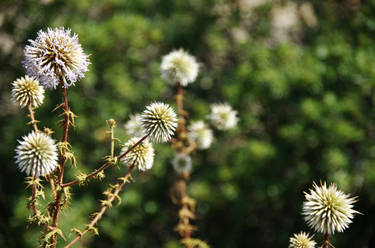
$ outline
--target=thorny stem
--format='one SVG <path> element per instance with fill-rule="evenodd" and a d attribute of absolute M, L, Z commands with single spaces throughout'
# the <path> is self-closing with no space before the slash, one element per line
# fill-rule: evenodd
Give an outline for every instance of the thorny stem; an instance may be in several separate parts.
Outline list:
<path fill-rule="evenodd" d="M 322 248 L 329 248 L 330 243 L 329 240 L 329 234 L 327 233 L 325 233 L 323 243 Z"/>
<path fill-rule="evenodd" d="M 145 140 L 149 135 L 150 134 L 148 134 L 143 137 L 136 143 L 123 153 L 117 156 L 116 159 L 111 160 L 104 164 L 98 169 L 86 176 L 85 180 L 86 180 L 93 177 L 99 173 L 100 172 L 104 170 L 108 167 L 113 164 L 115 160 L 119 160 L 125 156 L 133 149 Z M 74 185 L 79 183 L 81 181 L 77 179 L 77 180 L 72 181 L 61 185 L 61 187 L 66 187 Z"/>
<path fill-rule="evenodd" d="M 188 155 L 194 151 L 197 147 L 197 144 L 195 143 L 188 145 L 186 143 L 186 119 L 187 113 L 184 109 L 184 103 L 183 105 L 185 91 L 180 83 L 177 86 L 176 102 L 178 110 L 178 126 L 176 131 L 177 133 L 177 139 L 175 143 L 177 144 L 176 149 L 180 152 L 184 153 Z M 181 209 L 190 209 L 187 203 L 183 201 L 188 196 L 186 192 L 186 188 L 188 175 L 181 175 L 176 184 L 175 184 L 178 190 L 179 196 L 180 197 L 179 202 L 181 205 Z M 193 230 L 187 228 L 181 235 L 183 239 L 186 238 L 190 238 Z M 183 224 L 189 227 L 190 223 L 189 218 L 180 219 L 180 224 Z"/>
<path fill-rule="evenodd" d="M 129 178 L 131 178 L 131 174 L 135 166 L 131 166 L 128 171 L 122 179 L 121 177 L 121 183 L 116 187 L 114 192 L 112 196 L 108 199 L 108 204 L 102 205 L 101 209 L 100 210 L 95 216 L 95 217 L 85 229 L 79 234 L 78 233 L 76 238 L 75 238 L 67 245 L 63 248 L 68 248 L 70 247 L 80 239 L 89 231 L 95 226 L 102 217 L 105 212 L 109 207 L 109 206 L 118 196 L 124 185 L 128 182 Z M 130 151 L 130 150 L 131 149 L 127 150 Z"/>
<path fill-rule="evenodd" d="M 34 215 L 37 215 L 36 200 L 37 182 L 36 184 L 37 174 L 37 166 L 35 166 L 35 169 L 33 178 L 32 195 L 32 210 Z"/>
<path fill-rule="evenodd" d="M 63 133 L 62 137 L 61 142 L 65 143 L 68 141 L 69 121 L 69 117 L 67 113 L 70 111 L 69 108 L 66 89 L 67 88 L 63 87 L 65 84 L 65 79 L 66 78 L 62 77 L 60 78 L 62 87 L 63 104 L 65 115 L 64 113 L 63 129 Z M 57 191 L 55 201 L 53 215 L 53 222 L 52 226 L 53 228 L 57 228 L 58 224 L 58 219 L 59 211 L 61 207 L 60 201 L 61 201 L 62 190 L 61 189 Z M 63 147 L 61 150 L 60 164 L 59 168 L 58 181 L 58 185 L 61 187 L 63 181 L 64 171 L 64 166 L 66 159 L 65 154 L 65 150 Z M 53 237 L 52 248 L 55 248 L 57 243 L 57 235 L 56 233 Z"/>
<path fill-rule="evenodd" d="M 34 215 L 38 214 L 37 213 L 36 202 L 36 196 L 37 186 L 36 182 L 37 176 L 37 166 L 35 166 L 34 176 L 33 177 L 32 196 L 32 205 L 31 207 Z M 37 122 L 35 118 L 33 109 L 31 103 L 29 103 L 28 106 L 29 116 L 31 120 L 30 125 L 31 123 L 35 132 L 38 132 L 39 130 L 37 126 Z"/>
<path fill-rule="evenodd" d="M 177 89 L 176 102 L 178 109 L 178 120 L 177 135 L 178 141 L 183 142 L 185 141 L 186 137 L 186 126 L 185 128 L 186 119 L 185 121 L 186 112 L 184 109 L 183 101 L 184 99 L 184 94 L 185 92 L 181 84 L 178 84 Z"/>
<path fill-rule="evenodd" d="M 30 124 L 34 125 L 33 126 L 33 128 L 35 132 L 39 131 L 38 126 L 37 128 L 37 124 L 38 120 L 37 122 L 34 115 L 34 113 L 31 103 L 29 103 L 28 106 L 29 115 L 31 120 Z"/>

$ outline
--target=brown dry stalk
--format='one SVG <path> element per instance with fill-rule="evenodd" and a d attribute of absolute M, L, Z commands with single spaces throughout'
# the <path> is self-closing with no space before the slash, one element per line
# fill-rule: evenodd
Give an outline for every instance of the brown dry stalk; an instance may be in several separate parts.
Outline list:
<path fill-rule="evenodd" d="M 65 248 L 69 248 L 70 247 L 79 240 L 89 231 L 95 226 L 109 207 L 110 204 L 116 199 L 117 199 L 118 195 L 121 191 L 123 187 L 128 181 L 131 176 L 132 171 L 134 168 L 134 166 L 131 166 L 128 171 L 122 179 L 121 177 L 121 182 L 115 189 L 113 194 L 108 200 L 108 204 L 102 205 L 102 206 L 98 213 L 96 213 L 95 217 L 85 229 L 79 234 L 77 234 L 77 237 L 72 240 L 69 244 L 65 246 Z"/>
<path fill-rule="evenodd" d="M 33 126 L 34 131 L 36 132 L 38 131 L 37 122 L 35 118 L 33 109 L 31 103 L 29 103 L 28 106 L 29 116 L 31 120 L 31 122 L 30 122 Z"/>
<path fill-rule="evenodd" d="M 186 119 L 187 113 L 184 109 L 184 97 L 185 91 L 180 83 L 177 86 L 176 102 L 178 110 L 178 126 L 176 131 L 177 133 L 177 144 L 176 148 L 178 151 L 188 155 L 194 151 L 197 147 L 196 143 L 190 145 L 186 144 Z M 178 180 L 175 185 L 177 188 L 180 197 L 179 202 L 181 205 L 181 210 L 185 209 L 189 209 L 189 205 L 182 200 L 188 197 L 186 190 L 188 175 L 182 175 Z M 182 238 L 190 238 L 194 228 L 190 229 L 187 229 L 181 234 Z M 187 226 L 190 226 L 189 218 L 180 219 L 180 223 L 181 223 Z"/>
<path fill-rule="evenodd" d="M 63 129 L 63 133 L 62 137 L 61 142 L 66 143 L 68 142 L 69 122 L 69 117 L 67 113 L 70 111 L 68 103 L 66 88 L 62 87 L 63 103 L 64 110 L 65 114 L 64 113 Z M 57 228 L 58 224 L 58 219 L 59 213 L 61 206 L 60 202 L 61 200 L 62 191 L 61 189 L 57 191 L 54 205 L 53 218 L 52 228 Z M 65 150 L 63 147 L 61 150 L 60 164 L 59 168 L 58 181 L 58 185 L 61 187 L 63 181 L 64 169 L 64 165 L 66 160 L 65 155 Z M 52 248 L 55 248 L 57 243 L 57 235 L 56 233 L 53 237 Z M 64 85 L 65 81 L 65 77 L 61 77 L 61 84 Z"/>

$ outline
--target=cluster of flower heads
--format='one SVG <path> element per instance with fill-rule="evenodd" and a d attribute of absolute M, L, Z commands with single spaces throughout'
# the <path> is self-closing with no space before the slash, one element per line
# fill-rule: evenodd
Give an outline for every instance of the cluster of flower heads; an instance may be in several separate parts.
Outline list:
<path fill-rule="evenodd" d="M 177 127 L 177 116 L 173 109 L 167 104 L 159 102 L 155 102 L 147 106 L 144 112 L 140 114 L 131 115 L 129 121 L 125 123 L 124 127 L 128 135 L 133 136 L 137 136 L 130 139 L 124 146 L 121 153 L 125 152 L 136 144 L 143 137 L 147 135 L 148 139 L 139 145 L 133 148 L 122 160 L 124 162 L 129 166 L 134 166 L 144 171 L 152 168 L 154 153 L 151 142 L 148 141 L 161 142 L 166 142 L 170 140 L 174 133 Z"/>
<path fill-rule="evenodd" d="M 303 210 L 302 214 L 305 216 L 305 220 L 309 226 L 317 232 L 327 235 L 332 235 L 336 232 L 343 232 L 353 220 L 355 214 L 360 213 L 353 209 L 353 204 L 357 201 L 356 197 L 352 197 L 337 189 L 336 184 L 330 184 L 328 187 L 325 182 L 318 185 L 314 182 L 313 187 L 309 192 L 305 192 L 305 200 L 303 203 Z M 301 233 L 291 238 L 289 247 L 293 248 L 308 247 L 306 248 L 315 247 L 315 242 L 313 242 L 309 236 L 304 233 Z M 305 243 L 305 246 L 301 245 Z"/>
<path fill-rule="evenodd" d="M 194 57 L 186 52 L 182 49 L 175 50 L 164 56 L 161 63 L 161 74 L 163 79 L 172 85 L 180 85 L 184 87 L 195 81 L 198 75 L 199 65 Z M 226 130 L 234 128 L 238 122 L 237 111 L 233 110 L 231 106 L 225 103 L 215 104 L 211 105 L 211 112 L 208 118 L 212 126 L 213 127 L 219 130 Z M 214 139 L 213 131 L 202 119 L 197 121 L 192 121 L 188 127 L 187 138 L 190 144 L 196 144 L 198 149 L 208 149 L 211 145 Z M 172 163 L 177 173 L 181 173 L 182 171 L 179 165 L 182 158 L 187 159 L 179 154 L 178 153 Z M 126 124 L 126 128 L 135 125 L 135 120 L 131 122 L 130 121 Z"/>
<path fill-rule="evenodd" d="M 25 57 L 23 63 L 28 75 L 29 75 L 39 80 L 41 84 L 47 89 L 54 89 L 61 83 L 61 79 L 64 79 L 63 87 L 68 87 L 74 84 L 79 79 L 83 78 L 84 74 L 88 69 L 89 62 L 88 55 L 85 54 L 78 40 L 78 36 L 75 34 L 71 34 L 71 30 L 63 27 L 52 29 L 48 28 L 46 32 L 39 30 L 36 40 L 29 40 L 30 44 L 25 47 L 24 52 Z"/>

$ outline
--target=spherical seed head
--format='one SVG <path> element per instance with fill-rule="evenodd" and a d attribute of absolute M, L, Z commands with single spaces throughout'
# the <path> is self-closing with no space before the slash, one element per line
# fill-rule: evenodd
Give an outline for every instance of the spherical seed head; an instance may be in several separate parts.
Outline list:
<path fill-rule="evenodd" d="M 208 149 L 213 141 L 213 134 L 212 130 L 208 128 L 206 124 L 202 121 L 200 120 L 191 123 L 188 128 L 188 132 L 187 137 L 190 143 L 197 143 L 198 147 L 198 149 Z"/>
<path fill-rule="evenodd" d="M 232 128 L 236 126 L 237 122 L 238 122 L 237 111 L 233 110 L 231 106 L 227 104 L 215 104 L 211 105 L 211 113 L 209 117 L 213 126 L 217 128 L 219 130 L 227 130 Z"/>
<path fill-rule="evenodd" d="M 141 124 L 146 134 L 149 134 L 149 139 L 158 142 L 166 142 L 170 140 L 175 131 L 177 127 L 177 118 L 176 114 L 172 108 L 168 105 L 160 102 L 155 102 L 157 103 L 153 103 L 146 107 L 146 110 L 142 113 L 141 118 Z"/>
<path fill-rule="evenodd" d="M 144 141 L 135 147 L 125 156 L 121 159 L 121 160 L 129 166 L 134 166 L 138 168 L 140 170 L 145 171 L 151 169 L 153 164 L 154 156 L 154 150 L 151 143 L 147 140 L 144 140 Z M 141 138 L 139 137 L 133 137 L 126 143 L 124 145 L 121 151 L 121 154 L 125 152 L 131 147 L 138 142 Z"/>
<path fill-rule="evenodd" d="M 46 134 L 32 131 L 31 133 L 23 137 L 16 149 L 16 156 L 15 154 L 16 163 L 21 172 L 26 172 L 27 175 L 35 176 L 44 176 L 48 175 L 53 172 L 58 165 L 58 158 L 57 147 L 54 140 L 48 136 Z"/>
<path fill-rule="evenodd" d="M 310 235 L 304 232 L 301 232 L 297 234 L 294 234 L 294 236 L 290 238 L 289 248 L 315 248 L 316 242 L 312 240 L 312 237 L 308 236 Z"/>
<path fill-rule="evenodd" d="M 135 115 L 130 115 L 130 116 L 129 120 L 125 123 L 124 127 L 126 132 L 129 136 L 144 136 L 144 132 L 142 127 L 141 124 L 141 114 L 133 114 Z"/>
<path fill-rule="evenodd" d="M 173 169 L 174 167 L 175 171 L 179 174 L 189 173 L 191 171 L 192 167 L 192 161 L 191 157 L 183 153 L 178 153 L 174 158 L 172 161 Z"/>
<path fill-rule="evenodd" d="M 337 185 L 331 184 L 328 188 L 325 182 L 319 186 L 314 183 L 313 186 L 309 193 L 304 192 L 306 200 L 303 204 L 303 214 L 308 225 L 318 232 L 331 235 L 336 231 L 340 232 L 344 231 L 352 221 L 355 213 L 359 213 L 353 209 L 353 204 L 357 201 L 355 197 L 352 197 L 337 189 Z"/>
<path fill-rule="evenodd" d="M 23 108 L 31 104 L 32 107 L 35 108 L 39 107 L 43 102 L 44 100 L 44 91 L 43 87 L 39 84 L 38 80 L 35 79 L 27 75 L 24 77 L 22 77 L 16 80 L 12 83 L 12 86 L 11 95 L 14 102 L 17 103 Z"/>
<path fill-rule="evenodd" d="M 181 84 L 182 86 L 186 86 L 190 83 L 194 82 L 198 74 L 199 66 L 195 58 L 186 52 L 182 49 L 178 49 L 180 50 L 175 50 L 170 53 L 166 55 L 162 58 L 161 68 L 162 78 L 172 85 Z"/>
<path fill-rule="evenodd" d="M 60 76 L 66 79 L 63 87 L 69 87 L 75 83 L 78 80 L 84 77 L 84 73 L 88 70 L 89 61 L 88 56 L 84 53 L 82 48 L 78 41 L 78 36 L 75 34 L 71 34 L 71 30 L 63 27 L 57 27 L 59 28 L 52 29 L 48 28 L 47 32 L 39 31 L 36 40 L 29 40 L 30 44 L 25 47 L 24 52 L 25 57 L 23 63 L 28 74 L 38 79 L 43 86 L 47 89 L 55 89 L 60 82 Z"/>

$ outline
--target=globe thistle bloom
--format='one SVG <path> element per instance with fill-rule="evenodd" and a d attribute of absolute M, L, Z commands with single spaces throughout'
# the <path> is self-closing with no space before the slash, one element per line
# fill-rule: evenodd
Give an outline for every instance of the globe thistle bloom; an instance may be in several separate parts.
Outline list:
<path fill-rule="evenodd" d="M 289 248 L 315 248 L 316 242 L 312 240 L 312 237 L 308 236 L 310 235 L 304 232 L 301 232 L 297 234 L 294 234 L 294 236 L 290 238 L 290 241 Z"/>
<path fill-rule="evenodd" d="M 44 100 L 44 90 L 42 86 L 40 86 L 38 81 L 33 78 L 27 75 L 24 77 L 22 77 L 16 80 L 12 83 L 12 87 L 11 94 L 13 101 L 17 103 L 23 108 L 31 104 L 32 107 L 35 108 L 39 107 L 43 102 Z"/>
<path fill-rule="evenodd" d="M 144 140 L 144 141 L 132 149 L 128 154 L 124 156 L 121 160 L 129 166 L 134 166 L 141 170 L 141 171 L 145 171 L 151 169 L 153 164 L 154 156 L 154 150 L 151 143 L 147 140 Z M 134 137 L 129 140 L 129 141 L 125 143 L 121 151 L 121 153 L 122 153 L 126 152 L 129 148 L 136 144 L 141 138 L 139 137 Z"/>
<path fill-rule="evenodd" d="M 209 148 L 213 140 L 213 134 L 212 130 L 208 128 L 206 124 L 203 121 L 199 120 L 201 121 L 196 121 L 191 123 L 188 128 L 188 132 L 187 137 L 190 143 L 197 143 L 198 147 L 198 149 L 205 149 Z"/>
<path fill-rule="evenodd" d="M 55 170 L 58 165 L 58 158 L 57 147 L 54 140 L 47 135 L 46 134 L 32 131 L 31 133 L 26 136 L 24 136 L 22 141 L 18 141 L 19 143 L 16 149 L 16 156 L 15 154 L 16 163 L 21 172 L 25 171 L 27 175 L 35 176 L 44 176 L 48 175 Z"/>
<path fill-rule="evenodd" d="M 63 27 L 57 27 L 59 28 L 52 29 L 48 28 L 47 32 L 39 31 L 36 40 L 29 40 L 30 44 L 25 47 L 24 52 L 25 57 L 23 63 L 28 74 L 38 79 L 43 86 L 47 89 L 55 89 L 60 82 L 60 76 L 66 79 L 63 86 L 67 88 L 72 85 L 78 80 L 84 77 L 84 73 L 88 70 L 89 61 L 88 56 L 84 53 L 82 48 L 78 41 L 78 36 L 75 34 L 71 34 L 71 30 Z"/>
<path fill-rule="evenodd" d="M 212 105 L 211 106 L 211 113 L 209 116 L 209 118 L 213 126 L 217 128 L 219 130 L 227 130 L 232 128 L 236 126 L 237 122 L 238 122 L 237 111 L 233 110 L 231 106 L 227 104 L 214 104 Z"/>
<path fill-rule="evenodd" d="M 172 85 L 181 84 L 182 86 L 186 86 L 190 83 L 194 82 L 198 74 L 199 66 L 195 58 L 186 52 L 182 49 L 178 49 L 180 50 L 175 50 L 166 55 L 162 59 L 161 68 L 162 78 Z"/>
<path fill-rule="evenodd" d="M 130 116 L 129 120 L 125 123 L 124 127 L 126 131 L 126 133 L 130 136 L 144 136 L 144 132 L 142 127 L 141 124 L 141 114 L 133 114 L 135 115 L 130 115 Z"/>
<path fill-rule="evenodd" d="M 308 225 L 318 232 L 331 235 L 335 233 L 335 231 L 342 232 L 351 223 L 355 213 L 359 213 L 353 209 L 353 204 L 357 201 L 355 197 L 352 197 L 337 189 L 337 185 L 331 184 L 328 188 L 325 182 L 319 186 L 314 183 L 313 186 L 309 193 L 304 192 L 306 201 L 303 204 L 303 214 Z"/>
<path fill-rule="evenodd" d="M 183 153 L 177 153 L 172 161 L 172 163 L 173 167 L 177 173 L 181 174 L 190 172 L 192 168 L 192 161 L 191 157 Z"/>
<path fill-rule="evenodd" d="M 169 140 L 174 133 L 177 127 L 177 118 L 176 114 L 172 108 L 168 105 L 160 102 L 155 102 L 146 107 L 146 110 L 142 113 L 141 118 L 141 124 L 143 128 L 145 133 L 149 134 L 149 138 L 157 142 L 165 142 Z"/>

